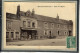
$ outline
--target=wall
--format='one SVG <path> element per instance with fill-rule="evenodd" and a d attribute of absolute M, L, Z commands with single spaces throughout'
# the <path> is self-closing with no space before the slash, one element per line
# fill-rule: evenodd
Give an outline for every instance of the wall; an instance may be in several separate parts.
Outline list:
<path fill-rule="evenodd" d="M 15 39 L 19 38 L 17 39 L 20 39 L 20 20 L 11 19 L 7 19 L 7 20 L 6 24 L 7 24 L 10 22 L 12 24 L 9 24 L 10 26 L 10 29 L 8 29 L 9 26 L 7 25 L 6 26 L 6 30 L 7 29 L 6 32 L 9 32 L 9 39 L 13 39 L 12 40 Z M 13 34 L 13 38 L 11 36 L 11 31 Z M 17 36 L 16 34 L 17 31 Z M 17 37 L 17 38 L 16 38 L 16 37 Z"/>
<path fill-rule="evenodd" d="M 55 37 L 60 36 L 68 36 L 69 34 L 69 25 L 64 23 L 63 24 L 59 23 L 50 22 L 46 22 L 48 23 L 48 28 L 44 27 L 45 24 L 43 24 L 47 21 L 42 21 L 38 20 L 37 23 L 38 21 L 38 29 L 37 27 L 38 31 L 38 35 L 40 39 L 40 36 L 44 36 L 42 37 L 46 36 L 50 36 L 50 34 L 48 32 L 48 35 L 44 35 L 44 32 L 45 30 L 49 32 L 49 31 L 51 31 L 51 36 L 57 36 Z M 51 24 L 53 24 L 53 28 L 52 25 Z M 58 33 L 59 30 L 59 35 Z M 58 27 L 58 25 L 59 25 L 59 26 Z M 72 26 L 71 25 L 71 27 L 72 27 Z M 72 29 L 71 30 L 72 32 Z"/>

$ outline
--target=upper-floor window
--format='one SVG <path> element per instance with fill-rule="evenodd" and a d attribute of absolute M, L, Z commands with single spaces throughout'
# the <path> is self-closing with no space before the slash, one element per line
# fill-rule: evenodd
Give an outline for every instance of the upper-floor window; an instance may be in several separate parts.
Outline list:
<path fill-rule="evenodd" d="M 23 27 L 26 27 L 26 21 L 23 21 Z"/>
<path fill-rule="evenodd" d="M 33 21 L 32 23 L 32 27 L 35 27 L 35 23 Z"/>
<path fill-rule="evenodd" d="M 57 27 L 60 28 L 60 24 L 57 24 Z"/>
<path fill-rule="evenodd" d="M 69 29 L 73 28 L 71 27 L 73 26 L 69 25 Z"/>
<path fill-rule="evenodd" d="M 28 27 L 30 27 L 30 23 L 32 22 L 28 21 Z"/>
<path fill-rule="evenodd" d="M 6 32 L 6 38 L 9 38 L 9 32 Z"/>
<path fill-rule="evenodd" d="M 51 27 L 52 28 L 54 28 L 54 24 L 52 22 Z"/>
<path fill-rule="evenodd" d="M 46 28 L 48 28 L 48 23 L 46 21 L 44 24 L 45 29 Z"/>
<path fill-rule="evenodd" d="M 67 25 L 64 25 L 64 28 L 67 29 Z"/>
<path fill-rule="evenodd" d="M 6 25 L 6 29 L 11 29 L 11 22 L 9 21 L 7 21 Z"/>
<path fill-rule="evenodd" d="M 8 29 L 11 29 L 11 22 L 9 22 L 8 25 Z"/>

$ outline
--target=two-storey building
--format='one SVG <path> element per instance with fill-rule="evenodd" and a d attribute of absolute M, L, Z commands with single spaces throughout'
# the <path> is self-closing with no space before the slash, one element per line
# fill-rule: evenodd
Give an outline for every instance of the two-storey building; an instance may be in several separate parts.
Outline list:
<path fill-rule="evenodd" d="M 32 11 L 29 10 L 25 12 L 21 11 L 20 10 L 20 6 L 17 6 L 17 13 L 15 14 L 10 13 L 6 13 L 6 19 L 7 17 L 6 22 L 6 38 L 9 39 L 13 39 L 11 40 L 18 39 L 34 39 L 49 38 L 57 37 L 66 36 L 72 36 L 73 34 L 73 24 L 72 20 L 64 20 L 59 18 L 59 15 L 56 16 L 56 18 L 46 16 L 35 14 L 35 12 L 33 8 Z"/>

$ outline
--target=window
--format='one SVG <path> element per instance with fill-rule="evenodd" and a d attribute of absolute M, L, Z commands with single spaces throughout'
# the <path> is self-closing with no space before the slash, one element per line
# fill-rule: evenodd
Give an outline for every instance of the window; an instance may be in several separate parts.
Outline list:
<path fill-rule="evenodd" d="M 44 30 L 44 35 L 51 35 L 51 31 L 49 30 Z"/>
<path fill-rule="evenodd" d="M 58 34 L 59 36 L 59 32 L 58 30 Z"/>
<path fill-rule="evenodd" d="M 64 35 L 68 35 L 68 32 L 66 31 L 65 30 Z"/>
<path fill-rule="evenodd" d="M 6 38 L 9 38 L 9 32 L 6 32 Z"/>
<path fill-rule="evenodd" d="M 70 24 L 69 27 L 70 31 L 72 27 Z"/>
<path fill-rule="evenodd" d="M 11 32 L 11 38 L 15 37 L 14 36 L 13 32 Z"/>
<path fill-rule="evenodd" d="M 26 21 L 23 21 L 23 27 L 26 27 Z"/>
<path fill-rule="evenodd" d="M 64 35 L 66 35 L 66 32 L 64 32 Z"/>
<path fill-rule="evenodd" d="M 72 31 L 69 31 L 69 36 L 72 36 Z"/>
<path fill-rule="evenodd" d="M 28 27 L 30 27 L 30 21 L 28 21 Z"/>
<path fill-rule="evenodd" d="M 54 24 L 52 22 L 51 27 L 52 28 L 54 28 Z"/>
<path fill-rule="evenodd" d="M 69 35 L 69 32 L 67 32 L 67 35 Z"/>
<path fill-rule="evenodd" d="M 45 22 L 44 25 L 45 28 L 48 28 L 48 23 Z"/>
<path fill-rule="evenodd" d="M 8 29 L 8 23 L 6 21 L 6 29 Z"/>
<path fill-rule="evenodd" d="M 8 29 L 11 29 L 11 24 L 12 23 L 8 22 Z"/>
<path fill-rule="evenodd" d="M 49 32 L 51 36 L 51 31 L 49 31 Z"/>
<path fill-rule="evenodd" d="M 60 24 L 58 24 L 57 27 L 60 28 Z"/>
<path fill-rule="evenodd" d="M 11 29 L 11 22 L 9 21 L 7 21 L 6 26 L 7 29 Z"/>
<path fill-rule="evenodd" d="M 64 25 L 64 28 L 67 29 L 67 25 Z"/>
<path fill-rule="evenodd" d="M 42 36 L 39 37 L 42 38 Z"/>
<path fill-rule="evenodd" d="M 45 29 L 44 31 L 44 35 L 47 35 L 47 31 Z"/>
<path fill-rule="evenodd" d="M 19 32 L 16 32 L 16 34 L 19 34 Z"/>
<path fill-rule="evenodd" d="M 16 39 L 20 38 L 19 37 L 19 32 L 16 32 Z"/>
<path fill-rule="evenodd" d="M 33 21 L 32 26 L 33 27 L 35 27 L 35 23 Z"/>

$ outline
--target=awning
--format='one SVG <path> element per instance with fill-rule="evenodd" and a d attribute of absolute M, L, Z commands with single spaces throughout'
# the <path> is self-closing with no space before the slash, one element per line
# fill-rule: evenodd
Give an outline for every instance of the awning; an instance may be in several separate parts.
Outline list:
<path fill-rule="evenodd" d="M 21 28 L 21 30 L 38 30 L 35 28 Z"/>

